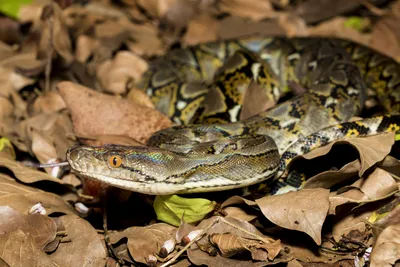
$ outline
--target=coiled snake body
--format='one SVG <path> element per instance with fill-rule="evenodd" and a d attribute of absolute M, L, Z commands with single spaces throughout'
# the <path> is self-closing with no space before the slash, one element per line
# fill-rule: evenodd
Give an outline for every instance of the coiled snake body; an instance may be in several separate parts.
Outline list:
<path fill-rule="evenodd" d="M 154 134 L 148 142 L 149 147 L 127 147 L 112 145 L 101 147 L 78 146 L 67 151 L 67 158 L 72 168 L 80 174 L 120 187 L 147 194 L 167 194 L 216 191 L 242 187 L 281 176 L 290 160 L 299 155 L 338 139 L 351 136 L 365 136 L 385 132 L 400 132 L 400 116 L 396 115 L 400 109 L 400 66 L 393 60 L 369 49 L 351 42 L 334 39 L 299 38 L 295 39 L 275 38 L 254 38 L 242 40 L 212 43 L 184 49 L 177 49 L 154 61 L 139 85 L 147 92 L 159 110 L 171 117 L 177 124 L 190 124 L 173 127 Z M 360 113 L 364 105 L 368 89 L 372 89 L 385 110 L 393 114 L 352 122 L 346 122 L 352 117 Z M 284 176 L 274 182 L 275 189 L 272 193 L 281 192 L 301 187 L 301 181 L 287 181 Z M 289 87 L 306 90 L 289 100 L 274 105 Z M 264 101 L 262 105 L 252 105 L 253 101 Z"/>

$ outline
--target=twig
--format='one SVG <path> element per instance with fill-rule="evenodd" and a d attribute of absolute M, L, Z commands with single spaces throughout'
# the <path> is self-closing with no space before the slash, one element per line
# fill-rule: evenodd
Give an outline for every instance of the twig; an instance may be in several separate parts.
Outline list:
<path fill-rule="evenodd" d="M 184 247 L 180 251 L 176 253 L 174 257 L 172 258 L 167 262 L 160 266 L 161 267 L 166 267 L 172 264 L 177 260 L 179 256 L 185 252 L 190 246 L 202 238 L 210 228 L 218 222 L 219 222 L 220 218 L 218 218 L 210 224 L 210 225 L 203 229 L 201 233 L 197 235 L 197 237 L 192 240 Z"/>
<path fill-rule="evenodd" d="M 53 10 L 53 14 L 47 18 L 47 22 L 49 33 L 49 41 L 47 53 L 47 61 L 45 71 L 45 92 L 49 92 L 50 90 L 50 78 L 52 66 L 52 58 L 54 50 L 53 44 L 54 26 L 53 27 L 54 21 L 54 11 L 55 7 L 54 6 L 54 1 L 53 3 L 52 1 L 51 6 Z"/>

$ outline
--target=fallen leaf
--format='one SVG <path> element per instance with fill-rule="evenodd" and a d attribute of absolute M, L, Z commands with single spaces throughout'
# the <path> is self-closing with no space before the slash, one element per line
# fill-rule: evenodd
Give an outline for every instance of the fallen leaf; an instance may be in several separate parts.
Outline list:
<path fill-rule="evenodd" d="M 159 223 L 144 227 L 132 227 L 128 228 L 121 232 L 113 232 L 109 234 L 110 242 L 113 244 L 119 242 L 120 239 L 124 238 L 124 237 L 128 239 L 128 246 L 129 252 L 133 259 L 137 262 L 147 264 L 146 258 L 150 255 L 157 255 L 164 243 L 166 241 L 175 236 L 176 228 L 167 224 Z"/>
<path fill-rule="evenodd" d="M 76 41 L 75 57 L 78 61 L 82 63 L 86 63 L 95 50 L 99 48 L 99 41 L 89 36 L 85 35 L 79 35 Z"/>
<path fill-rule="evenodd" d="M 147 94 L 143 91 L 139 89 L 133 88 L 129 91 L 129 92 L 126 98 L 133 101 L 135 103 L 139 105 L 140 105 L 155 109 L 155 107 L 153 103 Z"/>
<path fill-rule="evenodd" d="M 341 252 L 335 253 L 334 251 L 330 251 L 319 246 L 318 246 L 312 241 L 310 239 L 306 240 L 300 236 L 288 233 L 285 238 L 281 240 L 282 246 L 282 253 L 285 253 L 286 257 L 290 259 L 296 259 L 304 263 L 313 263 L 330 264 L 338 262 L 344 260 L 349 259 L 354 260 L 354 256 L 350 253 L 345 253 Z"/>
<path fill-rule="evenodd" d="M 377 199 L 387 196 L 399 190 L 396 182 L 388 172 L 377 167 L 368 177 L 362 185 L 360 189 L 365 195 L 364 199 L 370 200 Z"/>
<path fill-rule="evenodd" d="M 396 15 L 392 13 L 389 13 L 381 18 L 374 26 L 372 30 L 371 37 L 371 44 L 370 42 L 371 47 L 390 57 L 396 59 L 398 62 L 400 59 L 400 32 L 398 28 L 400 21 L 400 16 Z"/>
<path fill-rule="evenodd" d="M 331 170 L 320 173 L 308 179 L 305 183 L 303 188 L 330 188 L 337 184 L 341 184 L 346 181 L 351 180 L 355 177 L 357 177 L 359 171 L 361 167 L 360 161 L 357 159 L 345 165 L 337 171 L 338 170 Z"/>
<path fill-rule="evenodd" d="M 397 159 L 389 155 L 390 156 L 385 157 L 385 159 L 377 165 L 381 168 L 389 172 L 390 173 L 398 179 L 400 178 L 400 160 Z"/>
<path fill-rule="evenodd" d="M 394 224 L 396 225 L 391 225 L 384 229 L 377 239 L 372 251 L 370 259 L 371 263 L 370 266 L 373 267 L 379 266 L 383 266 L 387 267 L 394 266 L 396 261 L 400 258 L 400 224 Z"/>
<path fill-rule="evenodd" d="M 340 193 L 336 191 L 335 192 L 331 192 L 329 198 L 330 206 L 328 214 L 331 215 L 335 215 L 336 213 L 336 207 L 340 206 L 347 203 L 352 203 L 360 201 L 365 195 L 357 188 L 353 188 L 351 189 L 350 189 Z"/>
<path fill-rule="evenodd" d="M 261 20 L 267 18 L 272 18 L 277 16 L 277 12 L 273 8 L 272 3 L 268 0 L 233 0 L 229 1 L 223 0 L 218 4 L 221 11 L 229 13 L 235 16 L 242 17 L 246 17 L 251 19 L 255 21 Z"/>
<path fill-rule="evenodd" d="M 197 16 L 190 20 L 188 24 L 186 33 L 182 39 L 182 42 L 186 45 L 193 45 L 201 43 L 211 42 L 217 40 L 218 34 L 219 22 L 208 14 L 202 14 Z"/>
<path fill-rule="evenodd" d="M 346 26 L 347 18 L 343 17 L 336 17 L 332 19 L 321 23 L 313 27 L 310 27 L 308 33 L 313 36 L 332 37 L 347 39 L 368 46 L 371 40 L 371 34 L 360 33 L 360 32 L 352 28 Z"/>
<path fill-rule="evenodd" d="M 65 102 L 63 100 L 59 93 L 54 91 L 49 91 L 51 92 L 46 92 L 46 93 L 37 97 L 33 105 L 33 113 L 34 115 L 44 113 L 50 113 L 59 111 L 65 108 L 66 108 Z"/>
<path fill-rule="evenodd" d="M 380 200 L 389 197 L 399 190 L 395 180 L 391 176 L 390 174 L 380 168 L 376 168 L 367 178 L 362 178 L 358 180 L 350 186 L 344 187 L 337 191 L 331 193 L 329 199 L 330 203 L 330 207 L 329 214 L 335 214 L 335 209 L 339 206 L 348 203 L 365 203 Z"/>
<path fill-rule="evenodd" d="M 251 221 L 258 217 L 258 215 L 250 214 L 248 213 L 244 210 L 238 207 L 227 207 L 223 209 L 223 211 L 226 216 L 227 217 L 231 217 L 235 218 L 239 220 L 246 221 L 250 222 Z"/>
<path fill-rule="evenodd" d="M 273 243 L 263 243 L 263 241 L 246 238 L 228 233 L 223 234 L 214 234 L 209 237 L 212 245 L 217 246 L 223 257 L 232 257 L 232 256 L 242 252 L 247 251 L 251 252 L 253 260 L 264 261 L 272 260 L 276 257 L 279 252 L 281 248 L 279 242 Z"/>
<path fill-rule="evenodd" d="M 25 234 L 29 234 L 34 240 L 37 247 L 42 249 L 48 244 L 54 240 L 56 236 L 57 227 L 53 219 L 47 216 L 39 214 L 34 214 L 26 215 L 8 206 L 0 206 L 0 216 L 2 219 L 0 222 L 0 234 L 8 234 L 18 229 L 23 231 Z"/>
<path fill-rule="evenodd" d="M 300 159 L 306 159 L 308 160 L 320 157 L 326 155 L 335 149 L 335 144 L 347 144 L 356 149 L 359 155 L 360 165 L 361 165 L 358 171 L 358 176 L 360 177 L 371 167 L 385 158 L 389 154 L 394 143 L 394 133 L 382 133 L 382 134 L 366 137 L 353 138 L 338 140 L 313 150 L 306 154 L 296 157 L 288 164 L 287 168 L 290 173 L 290 168 Z M 334 172 L 329 171 L 317 175 L 308 179 L 304 187 L 316 187 L 327 186 L 328 188 L 332 186 L 337 182 L 343 182 L 343 177 L 347 179 L 352 176 L 352 172 L 356 169 L 357 163 L 350 163 L 345 166 L 341 172 L 347 174 L 346 176 L 338 175 Z M 338 162 L 350 157 L 352 153 L 348 153 L 341 157 L 335 158 Z M 302 161 L 303 169 L 307 162 L 307 161 Z M 328 163 L 325 161 L 320 163 L 321 165 Z M 340 154 L 343 154 L 342 149 Z M 323 185 L 320 183 L 327 183 Z M 335 162 L 335 159 L 331 160 Z M 337 180 L 336 182 L 333 178 Z"/>
<path fill-rule="evenodd" d="M 71 242 L 60 243 L 56 251 L 50 255 L 51 259 L 59 266 L 85 266 L 92 267 L 105 266 L 107 254 L 107 252 L 103 238 L 98 235 L 96 230 L 85 220 L 75 215 L 66 215 L 59 218 L 61 224 L 65 227 L 65 231 Z"/>
<path fill-rule="evenodd" d="M 195 223 L 201 220 L 211 212 L 213 211 L 216 205 L 216 202 L 205 199 L 199 198 L 186 198 L 180 197 L 176 195 L 170 196 L 156 196 L 153 206 L 155 211 L 157 215 L 157 219 L 168 223 L 175 226 L 179 226 L 182 218 L 186 223 Z"/>
<path fill-rule="evenodd" d="M 372 213 L 371 208 L 366 210 L 360 211 L 355 211 L 346 215 L 346 214 L 339 216 L 337 214 L 337 222 L 335 222 L 332 228 L 332 235 L 335 241 L 338 242 L 344 237 L 351 235 L 352 232 L 357 231 L 366 235 L 368 235 L 368 230 L 365 222 L 369 219 L 368 218 Z"/>
<path fill-rule="evenodd" d="M 135 41 L 126 41 L 126 44 L 131 51 L 141 56 L 148 56 L 161 55 L 165 52 L 165 48 L 160 38 L 159 39 L 158 31 L 155 27 L 148 23 L 141 25 L 134 25 L 130 30 L 130 37 Z"/>
<path fill-rule="evenodd" d="M 44 252 L 36 246 L 35 241 L 31 235 L 27 234 L 20 230 L 17 230 L 7 234 L 0 235 L 0 254 L 3 256 L 0 258 L 10 266 L 30 266 L 35 267 L 50 266 L 54 266 L 55 262 Z"/>
<path fill-rule="evenodd" d="M 54 4 L 49 4 L 44 7 L 41 17 L 43 20 L 43 28 L 41 34 L 41 38 L 39 44 L 38 57 L 42 59 L 48 59 L 49 55 L 49 49 L 52 49 L 65 60 L 67 64 L 72 62 L 74 58 L 72 54 L 72 47 L 67 26 L 64 21 L 62 15 L 62 11 L 57 3 L 52 3 Z"/>
<path fill-rule="evenodd" d="M 0 153 L 0 167 L 3 167 L 8 169 L 14 174 L 17 179 L 25 183 L 33 183 L 39 181 L 49 181 L 54 182 L 58 184 L 62 184 L 62 181 L 51 176 L 43 172 L 35 170 L 31 168 L 27 167 L 20 163 L 10 159 L 6 157 Z"/>
<path fill-rule="evenodd" d="M 136 105 L 134 107 L 130 101 L 116 97 L 102 94 L 85 87 L 69 82 L 62 82 L 58 84 L 59 90 L 71 113 L 75 133 L 78 135 L 88 136 L 103 135 L 124 135 L 139 141 L 145 143 L 152 133 L 171 126 L 170 120 L 159 112 L 149 108 Z"/>
<path fill-rule="evenodd" d="M 13 113 L 13 104 L 5 97 L 1 97 L 0 95 L 0 119 L 7 118 L 5 117 L 10 117 Z"/>
<path fill-rule="evenodd" d="M 120 94 L 125 93 L 128 88 L 128 83 L 133 83 L 139 79 L 148 68 L 148 64 L 142 59 L 133 53 L 128 51 L 121 51 L 111 60 L 106 61 L 99 65 L 96 73 L 97 77 L 101 84 L 104 89 L 108 92 L 115 94 Z"/>
<path fill-rule="evenodd" d="M 98 135 L 96 136 L 78 136 L 79 139 L 82 144 L 84 144 L 92 146 L 102 146 L 108 144 L 113 144 L 129 146 L 143 146 L 143 144 L 131 138 L 126 136 L 116 135 Z"/>
<path fill-rule="evenodd" d="M 228 217 L 211 217 L 211 218 L 201 221 L 199 225 L 194 229 L 205 231 L 205 235 L 200 239 L 188 250 L 188 256 L 191 262 L 197 265 L 218 266 L 224 266 L 228 264 L 231 266 L 242 266 L 246 263 L 246 266 L 264 266 L 265 262 L 258 262 L 248 261 L 245 259 L 239 261 L 232 259 L 221 257 L 219 254 L 215 255 L 215 250 L 209 240 L 209 236 L 229 233 L 244 239 L 255 240 L 269 245 L 271 249 L 269 252 L 267 257 L 274 259 L 273 263 L 286 262 L 290 259 L 278 253 L 281 251 L 280 241 L 276 240 L 264 235 L 251 224 L 247 222 Z M 212 256 L 209 255 L 211 252 Z"/>
<path fill-rule="evenodd" d="M 398 224 L 400 223 L 400 207 L 399 202 L 400 204 L 400 198 L 397 197 L 382 207 L 372 213 L 368 220 L 368 222 L 373 224 L 373 226 L 372 230 L 375 237 L 379 236 L 382 231 L 387 227 L 391 225 Z"/>
<path fill-rule="evenodd" d="M 261 35 L 262 36 L 271 36 L 284 35 L 285 31 L 279 24 L 277 20 L 270 20 L 262 21 L 251 23 L 247 19 L 239 17 L 230 16 L 220 21 L 222 22 L 220 26 L 218 36 L 224 40 L 244 37 Z"/>
<path fill-rule="evenodd" d="M 309 235 L 317 244 L 321 244 L 321 230 L 329 209 L 329 190 L 324 189 L 305 189 L 280 195 L 270 196 L 264 197 L 256 200 L 257 204 L 266 218 L 278 226 L 289 229 L 303 232 Z"/>
<path fill-rule="evenodd" d="M 57 212 L 68 214 L 75 214 L 76 212 L 73 208 L 58 195 L 46 192 L 40 190 L 17 182 L 13 179 L 3 174 L 0 174 L 0 185 L 2 189 L 0 193 L 0 206 L 9 206 L 18 211 L 25 214 L 31 209 L 31 207 L 40 202 L 45 209 L 47 214 L 51 214 Z"/>

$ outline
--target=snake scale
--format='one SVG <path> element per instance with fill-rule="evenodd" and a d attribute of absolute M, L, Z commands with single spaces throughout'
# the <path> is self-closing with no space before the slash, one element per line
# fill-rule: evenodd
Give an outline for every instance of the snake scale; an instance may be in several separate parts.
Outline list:
<path fill-rule="evenodd" d="M 111 185 L 146 194 L 169 194 L 217 191 L 243 187 L 266 181 L 271 181 L 272 194 L 295 190 L 301 187 L 303 181 L 292 179 L 284 173 L 286 166 L 293 158 L 338 139 L 357 136 L 367 136 L 385 132 L 400 133 L 400 65 L 393 60 L 366 47 L 345 40 L 321 38 L 264 38 L 260 37 L 203 44 L 183 49 L 175 49 L 153 61 L 138 86 L 147 93 L 160 111 L 169 116 L 179 125 L 158 132 L 151 136 L 147 147 L 131 147 L 111 145 L 101 147 L 79 146 L 67 150 L 67 159 L 72 169 L 81 175 L 107 183 Z M 370 91 L 378 99 L 387 115 L 349 122 L 352 117 L 360 113 Z M 301 92 L 289 99 L 283 100 L 290 90 L 296 89 Z M 253 105 L 248 99 L 266 102 L 261 105 Z"/>

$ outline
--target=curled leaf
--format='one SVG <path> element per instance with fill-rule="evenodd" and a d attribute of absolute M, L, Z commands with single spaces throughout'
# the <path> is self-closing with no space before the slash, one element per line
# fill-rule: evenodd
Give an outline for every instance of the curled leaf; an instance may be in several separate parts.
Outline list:
<path fill-rule="evenodd" d="M 255 200 L 266 218 L 278 226 L 289 229 L 303 232 L 309 235 L 317 244 L 321 244 L 321 230 L 329 209 L 329 190 L 320 188 L 318 189 L 305 189 L 295 192 L 290 192 L 286 194 L 265 197 Z"/>

